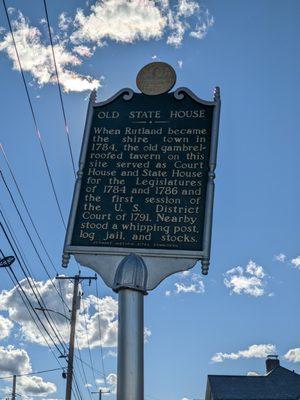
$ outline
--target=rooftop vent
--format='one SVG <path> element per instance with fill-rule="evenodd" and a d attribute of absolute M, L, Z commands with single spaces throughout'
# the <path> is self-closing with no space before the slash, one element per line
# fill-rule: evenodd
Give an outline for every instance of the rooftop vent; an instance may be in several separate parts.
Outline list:
<path fill-rule="evenodd" d="M 278 358 L 278 355 L 268 355 L 266 361 L 266 371 L 267 375 L 269 373 L 277 367 L 280 366 L 280 362 Z"/>

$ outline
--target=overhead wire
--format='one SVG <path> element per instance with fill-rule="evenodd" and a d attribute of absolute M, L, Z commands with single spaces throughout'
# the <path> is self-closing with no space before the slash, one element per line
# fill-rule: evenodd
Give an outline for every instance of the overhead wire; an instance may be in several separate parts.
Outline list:
<path fill-rule="evenodd" d="M 60 80 L 59 75 L 56 58 L 54 48 L 52 35 L 49 18 L 47 5 L 46 0 L 43 0 L 48 30 L 51 48 L 56 78 L 60 101 L 64 122 L 65 129 L 67 137 L 69 151 L 72 164 L 73 172 L 76 178 L 76 173 L 73 153 L 70 138 L 70 133 L 67 121 L 64 103 L 63 100 Z"/>
<path fill-rule="evenodd" d="M 45 165 L 54 197 L 62 223 L 66 230 L 66 224 L 63 215 L 61 207 L 55 187 L 54 182 L 46 154 L 42 140 L 40 131 L 38 127 L 37 120 L 29 92 L 24 73 L 20 58 L 13 31 L 11 23 L 9 16 L 7 5 L 5 0 L 2 0 L 10 32 L 12 38 L 13 44 L 16 54 L 18 64 L 21 74 L 27 98 L 31 112 L 35 128 L 36 133 L 39 143 Z"/>
<path fill-rule="evenodd" d="M 59 353 L 62 354 L 60 349 L 57 345 L 53 339 L 51 335 L 45 326 L 43 322 L 33 306 L 28 296 L 18 279 L 15 273 L 11 267 L 9 270 L 13 276 L 15 283 L 13 284 L 17 284 L 18 287 L 27 301 L 34 314 L 36 315 L 37 319 L 41 325 L 44 329 L 48 336 Z M 0 221 L 0 226 L 6 237 L 6 233 L 4 228 L 1 222 Z M 0 252 L 4 258 L 4 256 L 2 250 L 0 250 Z M 36 325 L 41 333 L 42 333 L 40 329 L 38 325 L 36 323 Z M 46 339 L 46 343 L 48 344 L 48 342 Z M 13 250 L 14 254 L 15 256 L 15 252 Z M 35 322 L 34 318 L 33 319 Z"/>
<path fill-rule="evenodd" d="M 96 278 L 95 283 L 96 289 L 96 293 L 98 309 L 98 319 L 97 317 L 98 322 L 98 326 L 100 343 L 100 352 L 102 368 L 104 378 L 105 386 L 107 386 L 106 371 L 105 373 L 104 358 L 102 340 L 102 335 L 101 322 L 100 315 L 101 313 L 100 300 L 98 288 L 98 281 Z"/>
<path fill-rule="evenodd" d="M 88 332 L 87 323 L 86 313 L 84 310 L 83 314 L 84 316 L 86 336 L 87 340 L 88 348 L 89 357 L 92 368 L 92 372 L 94 380 L 96 383 L 96 379 L 93 366 L 93 359 L 92 359 L 90 343 Z"/>
<path fill-rule="evenodd" d="M 92 399 L 90 388 L 87 386 L 88 384 L 87 376 L 85 370 L 83 363 L 82 356 L 81 357 L 81 352 L 80 348 L 78 344 L 78 339 L 75 335 L 75 338 L 77 346 L 77 350 L 79 355 L 79 359 L 83 374 L 84 382 L 85 380 L 85 385 L 88 391 L 90 399 Z M 75 361 L 76 363 L 76 358 Z"/>
<path fill-rule="evenodd" d="M 35 281 L 29 268 L 24 260 L 16 242 L 13 239 L 14 243 L 19 252 L 20 257 L 22 260 L 23 266 L 18 256 L 16 256 L 21 269 L 31 289 L 33 294 L 37 301 L 39 305 L 42 309 L 47 308 L 47 307 L 40 293 Z M 49 316 L 44 312 L 45 317 L 48 323 L 54 334 L 58 340 L 63 349 L 65 349 L 64 341 L 61 336 L 56 326 L 50 313 L 48 312 Z M 15 251 L 10 240 L 5 231 L 4 232 L 7 240 L 10 244 L 11 248 Z M 3 219 L 5 218 L 3 214 L 1 208 L 0 211 Z M 13 238 L 11 231 L 10 233 L 11 237 Z M 50 280 L 52 282 L 51 277 Z M 1 170 L 0 173 L 1 175 Z M 55 285 L 54 286 L 56 289 Z"/>
<path fill-rule="evenodd" d="M 66 230 L 66 226 L 61 207 L 59 201 L 51 171 L 49 165 L 45 150 L 43 145 L 40 131 L 38 127 L 37 120 L 32 103 L 22 66 L 13 31 L 8 12 L 7 6 L 5 0 L 2 0 L 4 7 L 10 32 L 12 37 L 13 44 L 15 49 L 17 59 L 23 82 L 25 89 L 27 98 L 33 119 L 34 124 L 36 133 L 42 153 L 44 161 L 54 196 L 55 200 L 59 213 L 61 219 L 64 227 Z M 60 97 L 63 114 L 68 141 L 69 149 L 72 162 L 73 171 L 75 174 L 74 158 L 72 152 L 71 144 L 69 134 L 69 130 L 67 122 L 65 110 L 62 98 L 61 86 L 60 84 L 57 66 L 53 44 L 46 1 L 44 1 L 46 15 L 53 57 L 59 90 Z M 21 196 L 24 207 L 28 212 L 28 208 L 25 204 L 23 196 Z M 32 240 L 28 231 L 25 224 L 24 225 L 25 230 L 29 235 L 27 236 Z M 37 254 L 43 266 L 45 265 L 38 254 Z M 33 242 L 32 243 L 33 247 L 36 248 Z M 22 219 L 21 215 L 18 213 L 20 218 Z M 30 281 L 27 275 L 28 283 Z M 31 222 L 33 222 L 32 218 L 30 217 Z M 50 277 L 49 278 L 53 285 L 53 283 Z M 14 179 L 15 185 L 17 181 Z M 22 265 L 18 259 L 20 266 Z M 79 390 L 79 398 L 81 396 Z M 43 246 L 45 252 L 45 246 L 41 245 Z M 46 254 L 48 258 L 48 255 L 46 250 Z M 4 227 L 1 225 L 2 229 Z M 38 231 L 34 228 L 36 232 Z M 20 195 L 19 188 L 18 190 Z M 62 301 L 63 299 L 61 295 Z M 53 331 L 55 333 L 54 328 Z"/>
<path fill-rule="evenodd" d="M 3 215 L 1 208 L 0 210 L 0 214 L 1 214 L 3 219 L 7 226 L 8 222 L 9 221 L 6 221 L 4 214 Z M 20 248 L 19 248 L 16 246 L 20 255 L 21 257 L 21 252 Z M 13 240 L 13 236 L 11 231 L 10 234 Z M 61 343 L 63 338 L 59 338 L 61 339 L 61 342 L 60 340 L 61 345 L 64 345 Z M 84 371 L 84 367 L 82 364 L 82 368 Z M 25 262 L 22 258 L 23 263 L 25 263 Z M 14 240 L 14 244 L 16 245 L 16 243 Z M 65 306 L 65 303 L 62 304 Z M 18 260 L 19 262 L 20 264 L 20 260 Z M 53 320 L 52 321 L 55 324 Z M 48 322 L 49 324 L 50 322 L 50 321 Z M 60 285 L 60 280 L 59 283 Z M 29 282 L 30 284 L 30 281 Z"/>
<path fill-rule="evenodd" d="M 24 299 L 22 292 L 19 287 L 18 285 L 18 281 L 13 278 L 13 275 L 10 270 L 9 267 L 7 267 L 5 268 L 7 272 L 9 277 L 16 289 L 30 316 L 37 328 L 45 342 L 55 359 L 61 367 L 61 369 L 65 369 L 61 364 L 59 360 L 53 350 L 49 343 L 40 327 L 37 323 L 28 305 Z M 3 254 L 2 250 L 1 253 L 2 254 Z"/>
<path fill-rule="evenodd" d="M 18 283 L 18 285 L 22 291 L 39 321 L 48 335 L 52 342 L 62 356 L 63 353 L 56 343 L 55 341 L 50 334 L 47 328 L 41 319 L 39 315 L 35 309 L 32 305 L 27 295 L 12 269 L 11 270 L 11 271 L 14 277 Z M 14 247 L 2 223 L 0 221 L 0 226 L 13 253 L 21 268 L 22 269 L 24 268 L 23 267 L 18 256 Z M 45 315 L 46 318 L 48 323 L 63 349 L 64 349 L 64 345 L 61 343 L 57 334 L 49 320 Z M 33 293 L 35 293 L 34 289 L 33 289 L 31 281 L 30 281 L 27 276 L 27 281 Z M 37 300 L 40 306 L 42 305 L 39 300 Z"/>
<path fill-rule="evenodd" d="M 1 375 L 0 380 L 5 380 L 13 378 L 14 376 L 19 377 L 35 375 L 40 374 L 56 371 L 64 369 L 63 367 L 59 367 L 61 368 L 57 368 L 45 370 L 33 372 L 28 373 L 24 374 L 19 374 L 7 376 L 2 377 Z"/>
<path fill-rule="evenodd" d="M 28 229 L 22 216 L 18 206 L 17 205 L 13 195 L 9 187 L 2 171 L 0 169 L 0 177 L 1 177 L 5 187 L 13 204 L 16 211 L 25 231 L 27 236 L 28 237 L 33 248 L 35 253 L 37 256 L 46 274 L 52 285 L 59 296 L 62 302 L 64 302 L 65 301 L 62 296 L 53 282 L 51 277 L 44 262 L 43 261 L 41 256 L 34 242 Z"/>
<path fill-rule="evenodd" d="M 58 272 L 50 255 L 46 248 L 46 247 L 39 233 L 35 223 L 30 212 L 25 200 L 15 176 L 14 172 L 11 166 L 5 151 L 2 144 L 0 142 L 0 148 L 9 171 L 17 190 L 27 214 L 33 228 L 46 255 L 55 272 L 58 273 Z"/>

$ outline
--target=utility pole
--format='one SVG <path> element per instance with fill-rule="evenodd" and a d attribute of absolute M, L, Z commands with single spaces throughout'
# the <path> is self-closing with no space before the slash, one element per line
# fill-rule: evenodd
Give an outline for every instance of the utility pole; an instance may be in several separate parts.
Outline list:
<path fill-rule="evenodd" d="M 74 280 L 73 297 L 72 302 L 71 319 L 70 323 L 71 325 L 70 330 L 69 349 L 67 361 L 68 361 L 67 370 L 66 391 L 65 400 L 71 400 L 72 393 L 73 371 L 74 352 L 75 336 L 76 321 L 77 315 L 77 311 L 80 307 L 79 299 L 79 295 L 78 291 L 80 282 L 84 280 L 89 280 L 89 282 L 98 278 L 96 276 L 92 277 L 83 277 L 79 275 L 75 275 L 74 277 L 58 276 L 57 275 L 56 279 L 61 279 Z"/>
<path fill-rule="evenodd" d="M 102 394 L 106 394 L 110 393 L 110 390 L 109 389 L 105 390 L 105 391 L 100 388 L 98 392 L 90 392 L 93 394 L 99 394 L 99 400 L 102 400 Z"/>
<path fill-rule="evenodd" d="M 12 400 L 16 400 L 16 375 L 13 375 L 13 379 L 12 394 Z"/>

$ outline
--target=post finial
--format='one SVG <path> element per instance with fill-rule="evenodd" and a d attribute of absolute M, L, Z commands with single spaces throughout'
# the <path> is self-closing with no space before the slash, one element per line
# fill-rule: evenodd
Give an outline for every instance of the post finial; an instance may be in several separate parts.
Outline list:
<path fill-rule="evenodd" d="M 202 261 L 201 259 L 202 270 L 202 274 L 204 275 L 208 275 L 209 266 L 210 264 L 209 259 L 203 259 Z"/>
<path fill-rule="evenodd" d="M 214 90 L 214 101 L 220 101 L 220 87 L 218 86 L 216 86 Z"/>
<path fill-rule="evenodd" d="M 95 89 L 93 89 L 90 94 L 89 101 L 92 103 L 96 103 L 97 97 L 97 90 Z"/>
<path fill-rule="evenodd" d="M 147 268 L 142 258 L 136 254 L 131 253 L 122 260 L 119 265 L 116 272 L 114 281 L 113 290 L 117 292 L 121 289 L 125 289 L 126 288 L 143 292 L 146 295 L 146 291 L 148 274 Z"/>

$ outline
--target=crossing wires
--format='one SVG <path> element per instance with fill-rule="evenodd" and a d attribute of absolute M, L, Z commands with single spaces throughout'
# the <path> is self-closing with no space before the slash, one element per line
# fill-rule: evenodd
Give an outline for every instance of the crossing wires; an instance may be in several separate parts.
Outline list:
<path fill-rule="evenodd" d="M 21 74 L 28 102 L 33 120 L 35 129 L 36 135 L 38 139 L 43 158 L 49 179 L 52 190 L 58 210 L 62 223 L 66 230 L 66 225 L 58 197 L 55 187 L 54 182 L 46 154 L 42 140 L 41 134 L 37 124 L 37 120 L 31 99 L 25 77 L 20 58 L 13 31 L 11 23 L 9 16 L 8 9 L 5 0 L 2 1 L 4 7 L 7 20 L 13 43 L 17 59 L 18 64 Z"/>

